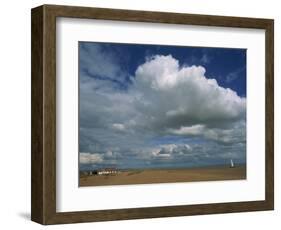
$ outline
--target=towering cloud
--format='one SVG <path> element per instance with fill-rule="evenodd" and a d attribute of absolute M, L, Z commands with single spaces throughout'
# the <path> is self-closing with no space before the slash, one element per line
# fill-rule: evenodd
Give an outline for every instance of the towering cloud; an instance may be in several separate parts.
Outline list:
<path fill-rule="evenodd" d="M 166 56 L 159 56 L 157 55 L 148 60 L 143 65 L 139 66 L 136 72 L 135 85 L 134 90 L 138 91 L 139 96 L 136 103 L 139 110 L 157 121 L 160 125 L 167 128 L 192 129 L 199 128 L 203 124 L 206 126 L 220 125 L 239 120 L 245 116 L 246 106 L 246 99 L 240 97 L 233 90 L 220 87 L 215 79 L 208 79 L 205 75 L 205 69 L 201 66 L 189 66 L 180 67 L 178 61 L 170 55 Z"/>

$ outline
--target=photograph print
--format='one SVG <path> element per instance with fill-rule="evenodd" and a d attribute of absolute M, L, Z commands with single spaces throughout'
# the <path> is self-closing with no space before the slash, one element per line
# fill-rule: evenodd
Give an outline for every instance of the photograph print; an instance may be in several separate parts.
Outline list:
<path fill-rule="evenodd" d="M 79 171 L 79 186 L 93 186 L 168 183 L 232 180 L 246 180 L 246 55 L 247 49 L 159 45 L 108 43 L 80 41 L 78 45 L 79 51 Z"/>

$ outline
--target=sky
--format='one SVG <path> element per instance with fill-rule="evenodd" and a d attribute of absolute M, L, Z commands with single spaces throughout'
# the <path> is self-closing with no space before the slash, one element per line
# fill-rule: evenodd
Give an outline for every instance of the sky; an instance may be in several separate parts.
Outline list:
<path fill-rule="evenodd" d="M 153 168 L 182 168 L 212 166 L 229 164 L 230 159 L 239 164 L 246 162 L 246 49 L 194 47 L 132 44 L 84 42 L 79 42 L 79 154 L 80 170 L 91 170 L 109 167 L 124 169 Z"/>

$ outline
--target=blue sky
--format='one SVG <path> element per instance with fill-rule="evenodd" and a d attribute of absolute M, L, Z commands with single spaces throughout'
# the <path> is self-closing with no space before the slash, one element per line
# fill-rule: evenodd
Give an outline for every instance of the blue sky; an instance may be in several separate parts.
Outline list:
<path fill-rule="evenodd" d="M 232 159 L 239 163 L 246 163 L 246 49 L 240 49 L 170 46 L 84 42 L 79 42 L 79 64 L 80 110 L 79 143 L 80 169 L 92 169 L 106 167 L 131 168 L 158 168 L 199 167 L 210 165 L 227 164 Z"/>

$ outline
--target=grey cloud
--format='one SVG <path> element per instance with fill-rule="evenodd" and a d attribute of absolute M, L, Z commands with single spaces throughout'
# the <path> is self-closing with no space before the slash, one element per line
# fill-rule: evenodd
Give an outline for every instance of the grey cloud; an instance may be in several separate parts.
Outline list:
<path fill-rule="evenodd" d="M 85 42 L 80 42 L 79 45 L 79 53 L 80 51 L 79 58 L 79 67 L 82 72 L 85 71 L 89 74 L 91 75 L 103 77 L 107 77 L 113 80 L 115 80 L 121 77 L 122 77 L 122 72 L 123 72 L 118 62 L 119 59 L 117 58 L 115 53 L 111 52 L 111 50 L 107 50 L 103 44 L 103 46 L 97 43 Z"/>

